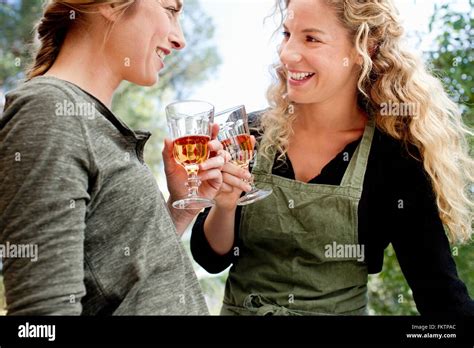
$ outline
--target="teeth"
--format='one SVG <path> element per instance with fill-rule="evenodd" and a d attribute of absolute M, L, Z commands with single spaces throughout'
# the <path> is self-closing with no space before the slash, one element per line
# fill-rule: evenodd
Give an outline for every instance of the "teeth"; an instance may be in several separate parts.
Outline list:
<path fill-rule="evenodd" d="M 158 47 L 157 46 L 156 51 L 157 55 L 163 60 L 165 56 L 165 52 Z"/>
<path fill-rule="evenodd" d="M 307 72 L 303 73 L 298 73 L 288 72 L 289 75 L 291 79 L 296 80 L 302 80 L 308 77 L 314 75 L 314 73 Z"/>

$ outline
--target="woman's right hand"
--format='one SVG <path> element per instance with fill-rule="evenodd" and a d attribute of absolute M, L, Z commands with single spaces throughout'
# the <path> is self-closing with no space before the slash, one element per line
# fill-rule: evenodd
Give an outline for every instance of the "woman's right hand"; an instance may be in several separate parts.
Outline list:
<path fill-rule="evenodd" d="M 223 182 L 219 192 L 214 199 L 216 200 L 216 207 L 228 210 L 234 209 L 237 205 L 237 201 L 240 197 L 243 191 L 248 192 L 252 189 L 250 184 L 247 181 L 251 179 L 251 175 L 247 168 L 240 167 L 228 161 L 223 167 L 221 171 L 222 172 Z M 252 146 L 255 146 L 255 137 L 251 135 Z"/>
<path fill-rule="evenodd" d="M 237 206 L 237 201 L 240 197 L 243 191 L 247 192 L 251 190 L 251 186 L 247 181 L 252 177 L 248 170 L 240 167 L 228 161 L 223 167 L 221 171 L 222 171 L 223 182 L 219 192 L 215 197 L 216 205 L 219 208 L 229 210 L 233 209 Z"/>

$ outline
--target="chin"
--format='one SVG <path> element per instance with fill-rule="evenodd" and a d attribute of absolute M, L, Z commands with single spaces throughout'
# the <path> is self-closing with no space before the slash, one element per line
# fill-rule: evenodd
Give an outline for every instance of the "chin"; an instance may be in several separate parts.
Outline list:
<path fill-rule="evenodd" d="M 159 77 L 158 73 L 151 73 L 144 82 L 143 86 L 152 86 L 158 83 L 159 79 Z"/>
<path fill-rule="evenodd" d="M 312 98 L 308 96 L 301 95 L 300 93 L 293 93 L 289 92 L 288 95 L 288 99 L 292 102 L 300 104 L 304 104 L 313 103 L 314 101 L 314 97 Z"/>
<path fill-rule="evenodd" d="M 146 86 L 149 87 L 153 86 L 158 82 L 158 78 L 156 77 L 152 77 L 154 78 L 151 78 L 145 81 L 142 85 L 142 86 Z"/>
<path fill-rule="evenodd" d="M 135 77 L 127 80 L 128 81 L 132 83 L 140 86 L 149 87 L 155 85 L 158 81 L 158 75 L 152 75 L 148 76 L 144 76 L 140 78 Z"/>

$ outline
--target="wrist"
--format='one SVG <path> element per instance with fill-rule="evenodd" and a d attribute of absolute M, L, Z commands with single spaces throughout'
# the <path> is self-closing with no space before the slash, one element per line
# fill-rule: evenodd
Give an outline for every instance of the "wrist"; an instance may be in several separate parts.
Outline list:
<path fill-rule="evenodd" d="M 172 204 L 176 199 L 174 199 L 170 197 L 167 202 L 167 205 L 171 215 L 174 221 L 177 222 L 183 220 L 193 219 L 197 214 L 200 211 L 188 209 L 178 209 L 173 207 Z"/>
<path fill-rule="evenodd" d="M 230 214 L 235 212 L 237 207 L 237 202 L 233 202 L 229 203 L 228 199 L 224 204 L 224 202 L 220 203 L 219 201 L 216 201 L 215 209 L 220 212 Z"/>
<path fill-rule="evenodd" d="M 172 202 L 174 202 L 174 200 L 170 198 L 167 203 L 167 206 L 170 213 L 171 218 L 176 228 L 176 231 L 180 237 L 189 225 L 197 215 L 198 211 L 192 210 L 181 209 L 177 209 L 172 206 Z"/>

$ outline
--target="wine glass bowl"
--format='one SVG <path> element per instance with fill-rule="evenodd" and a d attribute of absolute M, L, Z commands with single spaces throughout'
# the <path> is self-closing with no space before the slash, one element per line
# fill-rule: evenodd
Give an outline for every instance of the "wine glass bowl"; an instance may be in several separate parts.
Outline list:
<path fill-rule="evenodd" d="M 189 135 L 174 140 L 173 155 L 176 162 L 184 167 L 189 174 L 193 173 L 197 173 L 199 168 L 199 164 L 203 162 L 208 159 L 209 155 L 208 147 L 208 143 L 210 140 L 210 136 L 200 135 Z"/>
<path fill-rule="evenodd" d="M 253 158 L 255 153 L 252 144 L 250 135 L 246 134 L 237 134 L 222 140 L 221 142 L 225 150 L 230 154 L 231 158 L 231 162 L 238 166 L 243 168 L 247 168 L 250 162 Z"/>

